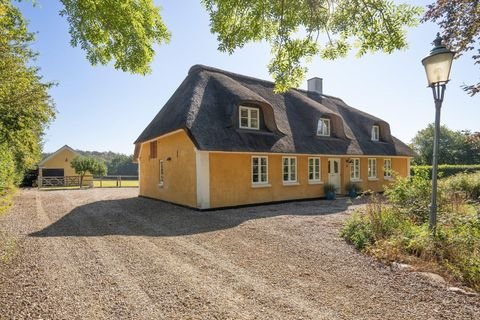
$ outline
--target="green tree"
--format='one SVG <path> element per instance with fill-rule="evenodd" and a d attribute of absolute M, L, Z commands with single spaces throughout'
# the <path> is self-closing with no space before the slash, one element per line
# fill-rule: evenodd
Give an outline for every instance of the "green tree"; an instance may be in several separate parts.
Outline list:
<path fill-rule="evenodd" d="M 104 162 L 91 157 L 86 157 L 78 156 L 71 160 L 71 166 L 80 177 L 80 186 L 82 186 L 84 177 L 87 173 L 97 176 L 104 176 L 107 172 L 107 168 Z"/>
<path fill-rule="evenodd" d="M 465 135 L 466 143 L 466 153 L 471 160 L 471 164 L 480 164 L 480 132 L 473 132 L 473 133 L 469 130 L 462 130 L 461 132 Z"/>
<path fill-rule="evenodd" d="M 457 58 L 466 53 L 473 51 L 472 58 L 474 61 L 474 65 L 480 65 L 480 2 L 477 0 L 457 0 L 453 1 L 441 0 L 437 0 L 429 5 L 424 17 L 423 21 L 430 21 L 438 23 L 441 29 L 443 30 L 442 35 L 451 49 L 457 52 Z M 480 91 L 480 82 L 475 84 L 465 85 L 463 89 L 473 96 Z"/>
<path fill-rule="evenodd" d="M 453 131 L 442 125 L 440 129 L 439 150 L 439 164 L 473 164 L 478 163 L 478 153 L 476 157 L 468 142 L 467 135 L 459 131 Z M 418 164 L 432 165 L 433 146 L 434 124 L 430 124 L 424 129 L 420 130 L 412 140 L 411 145 L 413 149 L 417 154 L 415 161 Z"/>
<path fill-rule="evenodd" d="M 116 154 L 112 159 L 107 165 L 108 169 L 108 175 L 138 175 L 138 164 L 133 163 L 133 155 L 128 156 L 123 154 Z"/>
<path fill-rule="evenodd" d="M 388 53 L 408 47 L 404 27 L 416 25 L 422 9 L 418 7 L 402 4 L 397 5 L 387 0 L 300 0 L 296 1 L 280 0 L 269 1 L 259 0 L 202 0 L 211 18 L 211 31 L 218 36 L 219 50 L 230 53 L 250 42 L 265 41 L 271 45 L 272 59 L 269 65 L 269 71 L 275 80 L 277 91 L 285 91 L 292 87 L 297 87 L 306 73 L 305 63 L 315 56 L 319 56 L 324 59 L 333 59 L 345 56 L 352 48 L 356 48 L 358 57 L 372 51 L 382 51 Z"/>
<path fill-rule="evenodd" d="M 0 0 L 0 161 L 4 167 L 0 172 L 0 181 L 10 184 L 19 182 L 25 170 L 33 166 L 40 159 L 41 139 L 45 128 L 54 117 L 55 111 L 51 100 L 48 94 L 48 90 L 54 84 L 43 82 L 38 69 L 30 64 L 35 54 L 29 47 L 34 38 L 32 34 L 27 31 L 27 26 L 20 12 L 7 0 Z"/>

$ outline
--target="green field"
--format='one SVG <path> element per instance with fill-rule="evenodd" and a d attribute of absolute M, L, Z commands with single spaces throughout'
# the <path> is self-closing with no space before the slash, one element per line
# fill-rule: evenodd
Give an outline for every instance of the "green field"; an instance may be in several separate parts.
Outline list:
<path fill-rule="evenodd" d="M 117 180 L 94 180 L 94 187 L 120 187 L 138 187 L 139 185 L 138 180 L 126 180 L 118 181 L 118 186 L 117 184 Z"/>

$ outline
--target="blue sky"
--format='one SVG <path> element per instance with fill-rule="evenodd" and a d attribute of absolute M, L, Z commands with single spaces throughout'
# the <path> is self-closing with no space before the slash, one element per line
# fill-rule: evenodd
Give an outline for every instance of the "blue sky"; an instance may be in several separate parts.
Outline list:
<path fill-rule="evenodd" d="M 41 54 L 36 61 L 45 80 L 58 82 L 58 86 L 50 91 L 58 112 L 57 118 L 46 132 L 44 152 L 52 152 L 66 144 L 76 149 L 119 152 L 127 154 L 133 153 L 133 142 L 161 108 L 186 76 L 190 67 L 195 64 L 203 64 L 264 79 L 271 79 L 266 68 L 271 56 L 269 47 L 261 43 L 251 44 L 231 55 L 217 51 L 216 36 L 210 33 L 208 16 L 200 4 L 200 0 L 166 1 L 156 1 L 162 8 L 162 15 L 173 36 L 170 44 L 158 47 L 150 76 L 139 76 L 117 71 L 111 66 L 90 66 L 81 48 L 71 48 L 67 22 L 57 13 L 62 9 L 59 1 L 37 0 L 37 6 L 33 8 L 30 2 L 23 2 L 18 5 L 29 22 L 30 31 L 38 32 L 33 48 Z M 416 132 L 434 120 L 434 108 L 431 90 L 426 87 L 426 80 L 421 60 L 430 51 L 438 26 L 431 24 L 423 24 L 408 31 L 409 49 L 389 55 L 377 53 L 355 58 L 353 54 L 347 58 L 335 61 L 327 61 L 316 58 L 308 66 L 307 79 L 316 76 L 324 78 L 324 93 L 340 97 L 348 104 L 385 120 L 390 123 L 392 133 L 408 144 Z M 479 69 L 467 55 L 454 61 L 442 111 L 442 123 L 455 130 L 468 129 L 480 132 L 480 95 L 470 97 L 459 87 L 464 83 L 473 83 L 479 81 Z M 404 1 L 408 3 L 423 5 L 425 1 Z M 301 87 L 306 89 L 306 80 Z"/>

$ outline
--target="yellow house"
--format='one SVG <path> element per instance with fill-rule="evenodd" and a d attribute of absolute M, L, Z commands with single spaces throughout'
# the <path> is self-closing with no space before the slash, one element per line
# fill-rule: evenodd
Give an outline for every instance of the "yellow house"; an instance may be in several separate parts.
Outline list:
<path fill-rule="evenodd" d="M 325 197 L 323 186 L 327 183 L 335 185 L 337 193 L 347 194 L 346 185 L 351 182 L 357 184 L 364 190 L 380 191 L 393 179 L 392 171 L 403 177 L 409 174 L 410 159 L 415 155 L 409 147 L 391 135 L 389 123 L 347 105 L 341 99 L 322 94 L 322 78 L 309 79 L 307 91 L 294 89 L 282 94 L 273 93 L 274 83 L 201 65 L 191 67 L 187 77 L 162 109 L 135 142 L 135 159 L 139 164 L 139 195 L 200 209 L 206 209 L 289 200 Z"/>
<path fill-rule="evenodd" d="M 77 156 L 81 155 L 67 145 L 65 145 L 48 156 L 38 164 L 38 178 L 37 183 L 39 187 L 56 186 L 78 186 L 80 182 L 79 176 L 71 166 L 71 161 Z M 93 176 L 89 174 L 84 177 L 83 185 L 89 185 L 93 182 Z"/>

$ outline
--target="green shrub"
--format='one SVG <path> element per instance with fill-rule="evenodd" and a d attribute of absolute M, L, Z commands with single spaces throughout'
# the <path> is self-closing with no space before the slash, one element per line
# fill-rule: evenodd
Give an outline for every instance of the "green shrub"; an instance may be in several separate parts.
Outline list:
<path fill-rule="evenodd" d="M 341 236 L 345 239 L 350 243 L 354 245 L 358 250 L 364 250 L 368 246 L 374 243 L 374 237 L 373 232 L 371 228 L 371 224 L 360 214 L 355 214 L 350 218 L 348 219 L 341 232 Z"/>
<path fill-rule="evenodd" d="M 366 207 L 365 213 L 364 215 L 354 214 L 347 222 L 342 230 L 341 234 L 348 242 L 353 244 L 357 249 L 362 250 L 375 243 L 381 240 L 386 239 L 396 233 L 404 221 L 401 215 L 400 215 L 391 207 L 387 206 L 374 194 Z"/>
<path fill-rule="evenodd" d="M 392 184 L 386 187 L 385 194 L 389 203 L 393 205 L 400 213 L 411 219 L 417 224 L 421 224 L 428 220 L 429 211 L 429 207 L 431 200 L 431 182 L 428 176 L 428 172 L 420 168 L 415 169 L 415 174 L 410 177 L 397 177 L 395 183 Z M 440 189 L 437 202 L 441 205 L 442 195 Z"/>
<path fill-rule="evenodd" d="M 469 173 L 480 172 L 480 164 L 476 164 L 474 165 L 439 165 L 438 168 L 439 177 L 446 178 L 459 173 Z M 428 165 L 421 165 L 417 166 L 411 166 L 411 175 L 415 175 L 418 169 L 423 170 L 427 170 L 431 179 L 432 172 L 432 166 Z"/>
<path fill-rule="evenodd" d="M 478 201 L 480 197 L 480 172 L 472 174 L 461 173 L 443 180 L 442 183 L 447 190 L 456 193 L 463 192 L 468 199 Z"/>

